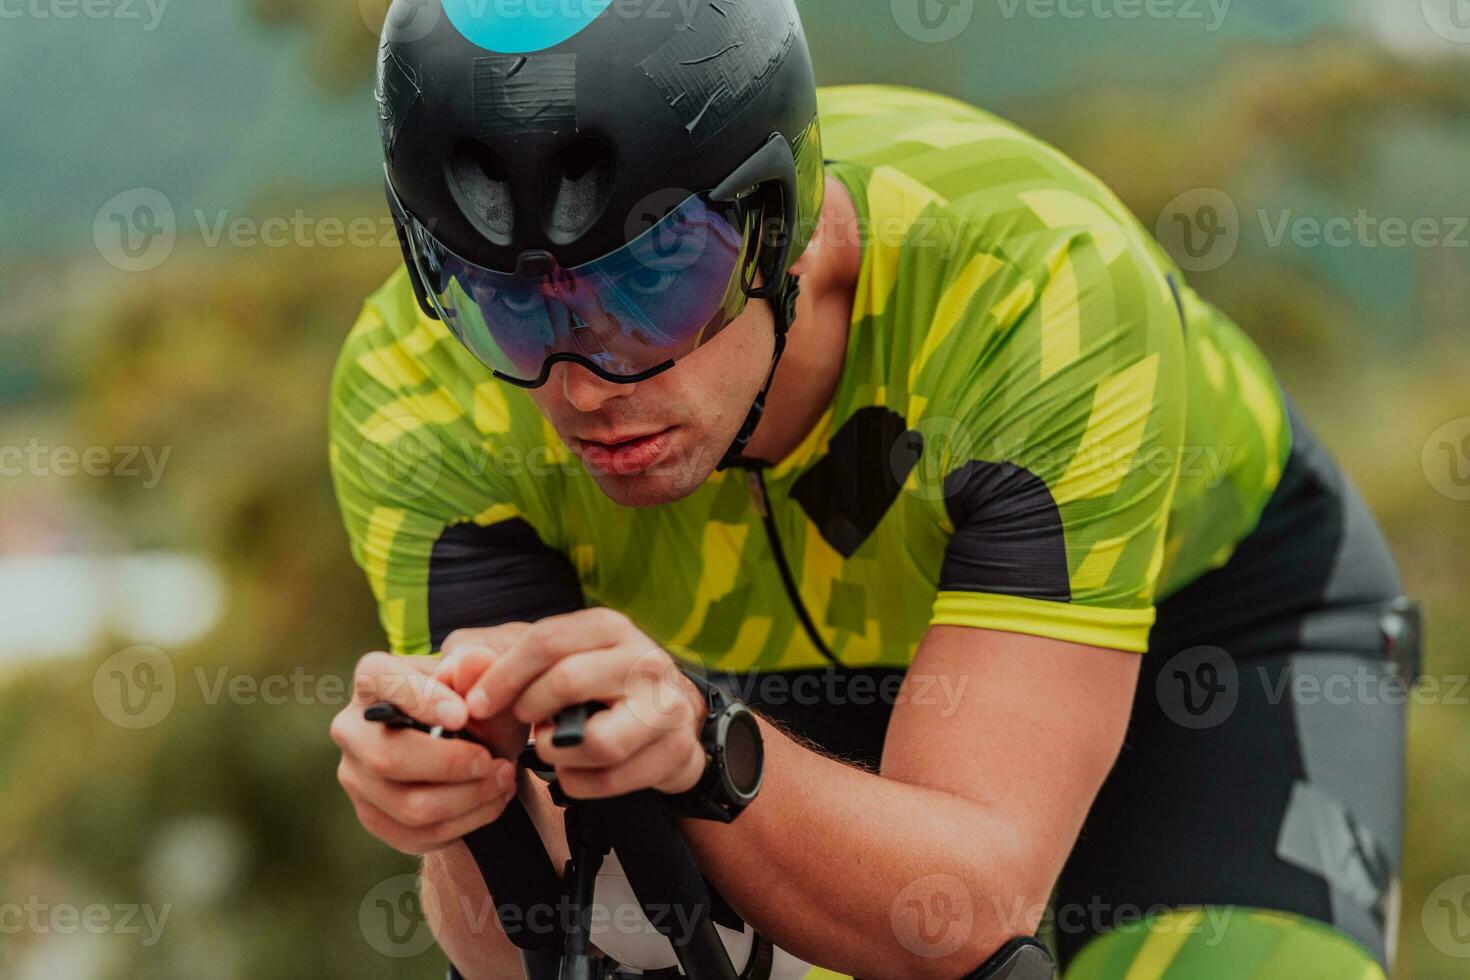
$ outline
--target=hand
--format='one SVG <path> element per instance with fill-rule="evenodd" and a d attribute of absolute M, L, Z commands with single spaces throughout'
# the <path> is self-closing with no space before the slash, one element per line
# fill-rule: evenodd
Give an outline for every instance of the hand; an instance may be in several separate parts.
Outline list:
<path fill-rule="evenodd" d="M 392 729 L 363 719 L 364 710 L 373 703 L 390 702 L 423 723 L 458 730 L 468 721 L 468 711 L 461 697 L 450 687 L 432 677 L 440 658 L 396 657 L 382 652 L 364 656 L 355 670 L 353 700 L 334 718 L 330 735 L 343 752 L 337 776 L 352 802 L 360 821 L 368 831 L 403 853 L 421 855 L 438 850 L 498 818 L 516 790 L 514 757 L 498 759 L 480 745 L 457 739 L 435 739 L 417 731 Z"/>
<path fill-rule="evenodd" d="M 471 690 L 474 684 L 495 660 L 512 648 L 533 626 L 528 623 L 511 623 L 494 627 L 457 630 L 446 639 L 441 648 L 442 661 L 433 676 L 462 696 Z M 467 708 L 465 729 L 499 758 L 518 759 L 529 738 L 531 726 L 515 717 L 508 709 L 486 718 L 477 718 L 470 715 Z"/>
<path fill-rule="evenodd" d="M 591 609 L 546 619 L 520 630 L 507 647 L 505 634 L 490 630 L 465 631 L 450 638 L 440 676 L 464 697 L 475 725 L 507 715 L 537 729 L 537 755 L 555 768 L 562 788 L 570 797 L 585 799 L 613 797 L 648 788 L 672 795 L 694 788 L 709 761 L 698 736 L 707 712 L 703 697 L 669 654 L 636 628 L 626 616 L 607 609 Z M 609 706 L 588 719 L 583 745 L 558 749 L 550 743 L 552 718 L 564 708 L 595 701 Z"/>

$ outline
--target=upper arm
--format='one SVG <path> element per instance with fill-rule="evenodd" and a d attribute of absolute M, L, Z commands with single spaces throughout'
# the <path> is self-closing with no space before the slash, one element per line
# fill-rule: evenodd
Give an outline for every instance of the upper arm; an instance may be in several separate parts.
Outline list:
<path fill-rule="evenodd" d="M 1054 241 L 1032 262 L 1007 264 L 996 277 L 987 347 L 953 397 L 964 437 L 944 461 L 943 522 L 950 534 L 932 623 L 1004 630 L 1108 649 L 1143 651 L 1152 621 L 1185 420 L 1183 328 L 1168 277 L 1143 244 L 1092 230 Z"/>
<path fill-rule="evenodd" d="M 391 651 L 403 654 L 430 654 L 453 630 L 537 619 L 583 607 L 579 577 L 568 560 L 545 542 L 533 523 L 538 509 L 515 482 L 493 463 L 496 452 L 485 426 L 512 429 L 510 408 L 495 389 L 476 387 L 457 373 L 451 360 L 426 356 L 441 339 L 454 343 L 441 326 L 422 321 L 407 338 L 391 330 L 370 303 L 344 348 L 333 377 L 329 425 L 331 472 L 354 558 L 368 578 Z"/>

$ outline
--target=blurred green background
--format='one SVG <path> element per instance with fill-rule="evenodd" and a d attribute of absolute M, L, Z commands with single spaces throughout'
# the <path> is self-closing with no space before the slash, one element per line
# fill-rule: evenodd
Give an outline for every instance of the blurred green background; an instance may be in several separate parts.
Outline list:
<path fill-rule="evenodd" d="M 0 195 L 0 889 L 0 977 L 436 977 L 443 968 L 401 895 L 414 862 L 387 852 L 361 831 L 334 780 L 336 753 L 326 734 L 357 656 L 380 643 L 368 590 L 349 560 L 327 478 L 324 421 L 329 368 L 364 296 L 400 261 L 382 205 L 370 73 L 383 0 L 215 0 L 209 3 L 31 0 L 0 9 Z M 1470 190 L 1470 21 L 1458 0 L 1224 0 L 953 3 L 941 40 L 913 30 L 913 1 L 800 0 L 822 82 L 887 81 L 933 88 L 974 101 L 1030 127 L 1096 171 L 1151 228 L 1213 188 L 1237 206 L 1238 248 L 1190 278 L 1264 346 L 1294 397 L 1371 501 L 1429 618 L 1427 671 L 1440 687 L 1413 708 L 1399 977 L 1470 976 L 1469 920 L 1446 920 L 1469 886 L 1470 790 L 1470 564 Z M 1383 226 L 1330 244 L 1276 229 L 1362 215 L 1426 229 L 1405 243 Z M 157 696 L 129 701 L 128 684 Z"/>

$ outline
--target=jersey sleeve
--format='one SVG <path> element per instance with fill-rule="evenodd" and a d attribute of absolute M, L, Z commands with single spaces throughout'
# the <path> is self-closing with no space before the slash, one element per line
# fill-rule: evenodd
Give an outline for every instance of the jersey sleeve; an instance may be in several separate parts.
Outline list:
<path fill-rule="evenodd" d="M 1153 622 L 1171 500 L 1176 483 L 1185 419 L 1182 323 L 1171 279 L 1141 240 L 1119 227 L 1107 225 L 980 253 L 949 287 L 949 294 L 973 297 L 963 305 L 969 320 L 949 350 L 938 350 L 940 385 L 954 420 L 942 445 L 943 511 L 939 518 L 949 533 L 932 623 L 996 629 L 1127 651 L 1144 652 Z"/>
<path fill-rule="evenodd" d="M 547 545 L 533 522 L 538 509 L 497 462 L 495 430 L 509 431 L 509 411 L 494 390 L 433 359 L 457 357 L 450 334 L 437 323 L 401 308 L 401 299 L 386 291 L 368 304 L 343 349 L 332 380 L 328 445 L 333 481 L 354 558 L 368 579 L 391 652 L 410 655 L 431 654 L 456 629 L 537 619 L 583 606 L 578 576 L 567 558 Z M 411 316 L 414 327 L 394 330 L 389 324 Z"/>

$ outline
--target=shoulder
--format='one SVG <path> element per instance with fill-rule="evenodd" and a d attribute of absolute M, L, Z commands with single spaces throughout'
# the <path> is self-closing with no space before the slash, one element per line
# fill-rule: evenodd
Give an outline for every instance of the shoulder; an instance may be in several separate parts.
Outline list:
<path fill-rule="evenodd" d="M 1018 463 L 1050 484 L 1070 472 L 1076 448 L 1118 426 L 1123 443 L 1145 430 L 1170 440 L 1182 417 L 1183 327 L 1176 295 L 1177 271 L 1138 221 L 1103 183 L 1060 151 L 1010 122 L 954 100 L 912 90 L 865 87 L 829 91 L 837 138 L 827 141 L 865 221 L 864 262 L 854 309 L 874 340 L 884 396 L 936 449 L 945 445 L 946 472 L 960 470 L 973 459 Z"/>
<path fill-rule="evenodd" d="M 925 202 L 952 224 L 947 239 L 951 244 L 1003 253 L 1007 262 L 1041 274 L 1058 245 L 1078 236 L 1091 235 L 1109 261 L 1121 258 L 1148 266 L 1167 261 L 1138 221 L 1102 181 L 1042 138 L 990 112 L 949 97 L 921 90 L 889 86 L 843 86 L 819 90 L 826 156 L 860 174 L 877 232 L 882 230 L 885 205 Z"/>
<path fill-rule="evenodd" d="M 555 476 L 555 465 L 544 465 L 533 474 L 528 471 L 528 457 L 535 452 L 549 464 L 564 450 L 525 393 L 500 383 L 462 347 L 443 323 L 421 314 L 405 271 L 400 270 L 368 297 L 340 352 L 332 378 L 329 409 L 332 471 L 345 507 L 352 496 L 362 505 L 400 507 L 450 524 L 459 521 L 482 523 L 489 509 L 523 506 L 532 480 Z"/>

